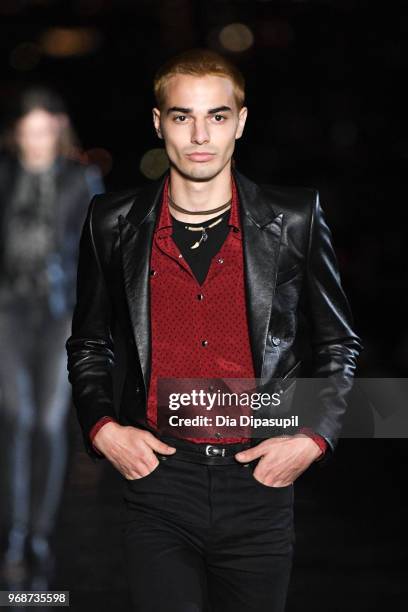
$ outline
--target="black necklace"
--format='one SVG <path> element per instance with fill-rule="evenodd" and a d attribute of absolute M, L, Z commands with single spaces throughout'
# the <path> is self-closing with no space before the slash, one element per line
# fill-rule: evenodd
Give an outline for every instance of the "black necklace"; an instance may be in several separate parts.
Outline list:
<path fill-rule="evenodd" d="M 232 198 L 230 198 L 228 202 L 216 208 L 208 210 L 200 211 L 190 211 L 179 206 L 175 203 L 170 194 L 170 189 L 168 195 L 170 206 L 177 210 L 186 214 L 195 215 L 206 215 L 223 210 L 227 206 L 231 205 Z"/>

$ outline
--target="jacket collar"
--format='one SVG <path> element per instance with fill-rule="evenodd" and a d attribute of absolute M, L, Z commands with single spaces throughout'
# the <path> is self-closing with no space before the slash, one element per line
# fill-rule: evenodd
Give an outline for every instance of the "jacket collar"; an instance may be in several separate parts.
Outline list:
<path fill-rule="evenodd" d="M 232 176 L 235 182 L 237 189 L 239 201 L 239 207 L 241 210 L 241 220 L 244 214 L 256 225 L 261 228 L 276 217 L 276 213 L 259 186 L 239 172 L 235 169 L 232 169 Z M 137 226 L 144 223 L 150 223 L 155 220 L 160 212 L 160 206 L 162 201 L 164 189 L 169 176 L 169 171 L 166 171 L 162 176 L 141 189 L 135 197 L 130 209 L 125 218 L 133 225 Z"/>

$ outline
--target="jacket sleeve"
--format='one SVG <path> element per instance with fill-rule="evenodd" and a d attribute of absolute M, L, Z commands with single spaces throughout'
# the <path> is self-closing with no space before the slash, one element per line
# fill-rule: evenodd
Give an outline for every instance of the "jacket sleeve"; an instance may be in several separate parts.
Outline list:
<path fill-rule="evenodd" d="M 337 259 L 333 248 L 331 231 L 328 226 L 321 206 L 318 192 L 316 192 L 311 218 L 305 280 L 303 306 L 305 310 L 304 314 L 309 324 L 313 364 L 311 376 L 320 379 L 317 386 L 318 392 L 313 398 L 313 402 L 308 408 L 309 416 L 313 415 L 311 426 L 314 432 L 322 436 L 328 442 L 328 451 L 318 464 L 324 464 L 335 449 L 341 431 L 343 416 L 347 407 L 347 397 L 352 387 L 357 358 L 363 347 L 361 340 L 353 330 L 353 321 L 349 303 L 342 287 Z"/>
<path fill-rule="evenodd" d="M 98 204 L 98 195 L 91 200 L 81 234 L 79 249 L 76 302 L 73 315 L 71 335 L 66 342 L 68 378 L 72 386 L 72 399 L 82 431 L 86 451 L 94 460 L 103 459 L 103 455 L 96 452 L 92 445 L 89 434 L 96 422 L 103 416 L 110 416 L 116 420 L 113 398 L 112 370 L 115 364 L 114 347 L 111 333 L 112 325 L 112 307 L 96 246 L 93 225 L 94 209 Z"/>

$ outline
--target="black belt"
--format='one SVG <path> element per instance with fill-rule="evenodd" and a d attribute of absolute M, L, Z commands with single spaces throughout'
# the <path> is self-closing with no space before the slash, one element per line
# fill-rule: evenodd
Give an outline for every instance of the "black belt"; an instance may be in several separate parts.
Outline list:
<path fill-rule="evenodd" d="M 239 452 L 252 447 L 256 445 L 259 441 L 254 439 L 246 443 L 231 443 L 223 444 L 219 443 L 215 444 L 196 443 L 180 439 L 172 438 L 163 436 L 159 438 L 164 442 L 177 449 L 173 456 L 177 459 L 190 462 L 211 465 L 240 464 L 240 462 L 235 458 L 235 454 Z M 162 460 L 166 460 L 169 455 L 160 455 Z"/>

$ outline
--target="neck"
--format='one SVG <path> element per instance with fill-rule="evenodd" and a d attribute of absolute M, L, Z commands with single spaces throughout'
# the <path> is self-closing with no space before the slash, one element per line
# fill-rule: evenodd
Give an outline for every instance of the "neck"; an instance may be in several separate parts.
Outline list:
<path fill-rule="evenodd" d="M 169 188 L 171 196 L 177 205 L 190 211 L 203 211 L 218 207 L 228 202 L 231 197 L 231 165 L 227 164 L 221 172 L 211 179 L 207 181 L 196 181 L 191 179 L 187 179 L 176 171 L 172 166 L 170 169 L 170 175 Z M 204 222 L 220 215 L 222 212 L 212 213 L 205 215 L 189 215 L 176 210 L 174 208 L 170 208 L 171 215 L 180 221 L 188 223 Z"/>

